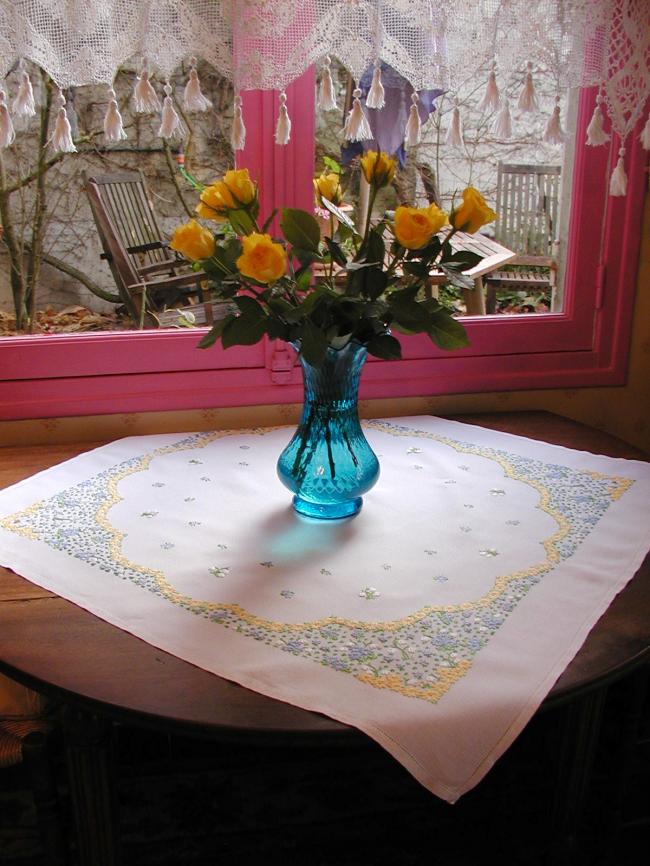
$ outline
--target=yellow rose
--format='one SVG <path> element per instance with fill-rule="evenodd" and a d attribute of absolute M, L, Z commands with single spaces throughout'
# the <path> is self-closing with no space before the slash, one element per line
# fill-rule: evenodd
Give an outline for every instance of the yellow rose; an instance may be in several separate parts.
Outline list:
<path fill-rule="evenodd" d="M 215 252 L 215 239 L 211 232 L 202 226 L 196 220 L 192 219 L 187 223 L 180 226 L 176 229 L 170 242 L 170 247 L 191 261 L 209 259 Z"/>
<path fill-rule="evenodd" d="M 206 204 L 202 201 L 199 201 L 195 208 L 196 214 L 203 219 L 208 219 L 220 222 L 225 221 L 227 215 L 218 212 Z"/>
<path fill-rule="evenodd" d="M 232 196 L 240 206 L 246 206 L 254 202 L 257 196 L 257 189 L 250 176 L 247 168 L 237 170 L 228 170 L 224 176 L 223 183 L 225 184 Z"/>
<path fill-rule="evenodd" d="M 413 250 L 423 248 L 439 230 L 448 223 L 448 215 L 434 204 L 424 208 L 418 208 L 403 206 L 398 207 L 395 212 L 394 230 L 397 241 L 405 248 Z"/>
<path fill-rule="evenodd" d="M 487 204 L 481 193 L 471 186 L 463 190 L 463 201 L 460 207 L 454 208 L 451 214 L 451 223 L 455 229 L 473 234 L 482 226 L 491 222 L 496 219 L 497 215 Z"/>
<path fill-rule="evenodd" d="M 221 221 L 227 216 L 227 212 L 237 207 L 230 190 L 223 180 L 217 182 L 205 188 L 200 195 L 200 202 L 197 206 L 196 211 L 201 217 Z"/>
<path fill-rule="evenodd" d="M 380 188 L 391 183 L 394 177 L 396 168 L 396 163 L 394 159 L 388 156 L 385 152 L 367 151 L 360 161 L 362 170 L 365 178 L 368 183 Z"/>
<path fill-rule="evenodd" d="M 259 283 L 272 283 L 279 279 L 286 272 L 287 258 L 284 247 L 280 243 L 275 243 L 269 235 L 254 232 L 242 238 L 243 254 L 237 259 L 236 264 L 238 269 L 242 275 L 255 279 Z"/>
<path fill-rule="evenodd" d="M 342 201 L 342 192 L 340 184 L 340 176 L 335 173 L 324 174 L 324 173 L 313 181 L 317 205 L 323 207 L 322 199 L 323 197 L 335 205 L 339 205 Z"/>

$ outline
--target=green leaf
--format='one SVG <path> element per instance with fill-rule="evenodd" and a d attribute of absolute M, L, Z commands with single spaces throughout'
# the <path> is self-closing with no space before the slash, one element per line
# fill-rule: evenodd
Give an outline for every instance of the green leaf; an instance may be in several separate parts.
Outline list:
<path fill-rule="evenodd" d="M 225 328 L 229 323 L 235 319 L 234 315 L 230 314 L 218 321 L 212 326 L 210 330 L 201 340 L 198 345 L 198 348 L 204 349 L 213 346 L 219 338 L 220 339 Z"/>
<path fill-rule="evenodd" d="M 297 271 L 296 274 L 296 282 L 299 290 L 306 291 L 310 286 L 312 279 L 312 275 L 311 268 L 307 265 Z"/>
<path fill-rule="evenodd" d="M 355 294 L 359 295 L 372 301 L 376 301 L 378 297 L 384 293 L 388 284 L 388 278 L 387 274 L 375 265 L 367 265 L 359 264 L 359 266 L 353 270 L 348 287 L 348 295 Z"/>
<path fill-rule="evenodd" d="M 299 248 L 294 246 L 292 249 L 292 253 L 298 260 L 302 266 L 309 265 L 316 261 L 321 261 L 322 257 L 318 253 L 313 250 Z"/>
<path fill-rule="evenodd" d="M 482 256 L 469 250 L 459 250 L 453 254 L 449 260 L 443 262 L 444 265 L 451 263 L 460 267 L 461 270 L 468 270 L 474 267 L 483 260 Z"/>
<path fill-rule="evenodd" d="M 473 279 L 463 274 L 462 271 L 454 267 L 450 267 L 442 263 L 439 266 L 445 275 L 452 284 L 460 288 L 469 289 L 474 289 L 475 285 Z"/>
<path fill-rule="evenodd" d="M 307 318 L 302 324 L 300 332 L 301 347 L 300 352 L 307 362 L 312 366 L 319 367 L 325 357 L 327 349 L 327 339 L 324 331 L 317 327 Z"/>
<path fill-rule="evenodd" d="M 335 216 L 336 216 L 340 223 L 352 231 L 355 235 L 359 236 L 354 224 L 347 215 L 346 213 L 341 210 L 335 205 L 324 197 L 321 198 L 323 206 Z"/>
<path fill-rule="evenodd" d="M 448 350 L 458 349 L 468 346 L 469 342 L 465 328 L 445 310 L 441 310 L 430 317 L 430 325 L 428 330 L 428 334 L 431 340 L 441 348 Z"/>
<path fill-rule="evenodd" d="M 324 166 L 329 169 L 336 174 L 340 174 L 342 170 L 341 165 L 334 159 L 328 156 L 324 156 L 323 159 Z"/>
<path fill-rule="evenodd" d="M 368 261 L 383 265 L 385 254 L 385 243 L 380 231 L 375 227 L 369 234 L 367 244 L 365 247 L 365 257 Z"/>
<path fill-rule="evenodd" d="M 320 228 L 316 219 L 310 214 L 303 210 L 283 207 L 280 225 L 285 238 L 294 248 L 317 253 L 320 240 Z"/>
<path fill-rule="evenodd" d="M 408 261 L 403 263 L 403 269 L 405 273 L 418 277 L 420 279 L 428 279 L 430 269 L 428 264 L 422 262 L 412 261 Z"/>
<path fill-rule="evenodd" d="M 266 331 L 267 321 L 265 315 L 261 318 L 251 315 L 243 314 L 234 318 L 224 327 L 221 340 L 223 348 L 226 349 L 233 345 L 252 345 L 260 341 Z"/>
<path fill-rule="evenodd" d="M 251 215 L 247 210 L 242 209 L 228 211 L 228 219 L 234 230 L 239 235 L 248 235 L 255 231 L 255 224 Z"/>
<path fill-rule="evenodd" d="M 347 260 L 339 244 L 330 238 L 326 236 L 324 240 L 333 261 L 342 266 L 346 266 Z"/>
<path fill-rule="evenodd" d="M 386 334 L 379 334 L 367 342 L 367 349 L 370 354 L 376 357 L 387 360 L 396 360 L 401 358 L 401 346 L 398 340 L 390 335 Z"/>
<path fill-rule="evenodd" d="M 257 300 L 247 295 L 240 295 L 233 300 L 242 314 L 251 318 L 255 317 L 259 318 L 265 316 L 264 310 Z"/>

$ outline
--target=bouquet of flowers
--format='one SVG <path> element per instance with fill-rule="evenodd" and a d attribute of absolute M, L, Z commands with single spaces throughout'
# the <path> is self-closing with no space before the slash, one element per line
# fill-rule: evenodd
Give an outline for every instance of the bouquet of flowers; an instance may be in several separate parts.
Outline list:
<path fill-rule="evenodd" d="M 258 189 L 246 169 L 228 171 L 222 179 L 202 189 L 196 211 L 199 217 L 219 224 L 213 231 L 193 219 L 175 230 L 170 246 L 192 262 L 196 271 L 205 271 L 214 300 L 230 302 L 237 309 L 215 323 L 199 344 L 203 349 L 220 340 L 223 347 L 254 344 L 266 336 L 292 343 L 311 366 L 320 367 L 329 348 L 340 349 L 352 340 L 366 347 L 368 353 L 383 359 L 400 359 L 402 350 L 397 334 L 426 333 L 435 344 L 447 350 L 468 345 L 466 331 L 441 302 L 426 291 L 432 270 L 443 274 L 450 284 L 473 289 L 473 281 L 462 273 L 481 261 L 476 253 L 452 249 L 451 240 L 457 231 L 473 233 L 496 217 L 479 192 L 470 187 L 463 191 L 461 203 L 448 214 L 434 204 L 422 208 L 398 206 L 392 218 L 372 219 L 377 192 L 392 182 L 397 164 L 384 152 L 368 151 L 361 159 L 361 169 L 369 186 L 368 209 L 362 232 L 342 209 L 343 197 L 340 174 L 332 170 L 314 180 L 317 205 L 328 213 L 328 232 L 312 214 L 300 209 L 283 208 L 279 222 L 282 238 L 272 237 L 268 230 L 276 215 L 275 210 L 260 227 Z"/>

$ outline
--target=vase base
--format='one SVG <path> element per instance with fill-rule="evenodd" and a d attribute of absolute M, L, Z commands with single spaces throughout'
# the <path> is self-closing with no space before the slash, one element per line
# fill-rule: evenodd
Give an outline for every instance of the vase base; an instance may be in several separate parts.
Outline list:
<path fill-rule="evenodd" d="M 362 497 L 357 498 L 334 504 L 320 504 L 308 501 L 298 496 L 293 496 L 293 507 L 296 512 L 305 516 L 318 519 L 330 520 L 347 518 L 356 515 L 360 510 L 362 506 Z"/>

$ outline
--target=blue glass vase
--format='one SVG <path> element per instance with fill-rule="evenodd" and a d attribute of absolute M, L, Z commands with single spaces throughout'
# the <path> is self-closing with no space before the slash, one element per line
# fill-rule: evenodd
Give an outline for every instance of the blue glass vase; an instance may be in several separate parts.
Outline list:
<path fill-rule="evenodd" d="M 379 463 L 362 432 L 358 415 L 358 392 L 360 377 L 367 354 L 366 347 L 352 341 L 339 349 L 329 348 L 321 367 L 313 367 L 300 355 L 304 384 L 304 402 L 301 420 L 293 437 L 279 458 L 277 466 L 278 475 L 285 486 L 294 492 L 293 507 L 300 514 L 319 519 L 339 519 L 355 515 L 362 507 L 362 497 L 376 482 L 379 476 Z"/>

